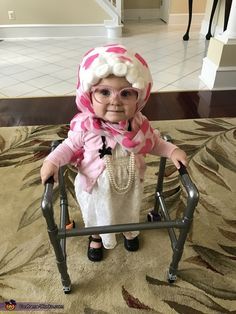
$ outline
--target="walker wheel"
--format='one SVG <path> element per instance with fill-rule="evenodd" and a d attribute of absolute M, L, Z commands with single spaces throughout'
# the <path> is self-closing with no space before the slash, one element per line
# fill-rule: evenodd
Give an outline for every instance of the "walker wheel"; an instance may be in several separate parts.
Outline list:
<path fill-rule="evenodd" d="M 167 272 L 167 281 L 171 284 L 172 284 L 177 280 L 177 276 L 173 274 L 172 274 L 169 272 Z"/>
<path fill-rule="evenodd" d="M 161 221 L 161 217 L 159 213 L 155 212 L 154 211 L 153 209 L 152 211 L 151 211 L 147 214 L 147 218 L 148 222 L 152 222 Z"/>
<path fill-rule="evenodd" d="M 65 294 L 70 294 L 71 290 L 71 284 L 70 286 L 66 287 L 68 286 L 63 286 L 64 295 Z"/>

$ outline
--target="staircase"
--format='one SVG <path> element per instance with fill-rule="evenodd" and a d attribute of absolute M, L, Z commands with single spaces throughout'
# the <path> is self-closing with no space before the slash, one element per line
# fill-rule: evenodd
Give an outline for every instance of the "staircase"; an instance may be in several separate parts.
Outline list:
<path fill-rule="evenodd" d="M 96 1 L 107 13 L 111 18 L 111 20 L 106 20 L 105 19 L 104 24 L 107 30 L 107 36 L 110 38 L 114 38 L 122 36 L 122 31 L 123 23 L 122 25 L 123 0 L 96 0 Z"/>

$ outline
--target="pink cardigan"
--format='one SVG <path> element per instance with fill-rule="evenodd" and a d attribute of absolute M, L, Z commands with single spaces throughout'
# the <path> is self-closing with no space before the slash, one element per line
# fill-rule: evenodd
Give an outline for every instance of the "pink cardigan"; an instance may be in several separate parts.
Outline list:
<path fill-rule="evenodd" d="M 46 159 L 58 167 L 71 163 L 75 158 L 75 157 L 83 152 L 83 159 L 76 164 L 81 175 L 81 184 L 84 191 L 91 192 L 99 176 L 105 168 L 105 164 L 103 160 L 99 155 L 99 151 L 102 147 L 102 139 L 100 135 L 97 135 L 91 132 L 81 132 L 69 131 L 68 136 L 54 151 L 50 153 Z M 161 156 L 169 158 L 174 150 L 177 146 L 163 140 L 160 136 L 159 132 L 155 130 L 155 145 L 149 153 L 155 155 Z M 136 166 L 138 167 L 141 179 L 144 178 L 145 167 L 144 156 L 140 153 L 135 155 Z M 106 136 L 106 146 L 114 149 L 116 143 L 113 138 Z"/>

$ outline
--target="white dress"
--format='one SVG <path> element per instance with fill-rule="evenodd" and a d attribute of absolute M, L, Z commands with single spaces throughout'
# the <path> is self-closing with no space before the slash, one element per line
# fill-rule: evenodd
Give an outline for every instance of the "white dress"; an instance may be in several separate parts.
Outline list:
<path fill-rule="evenodd" d="M 140 179 L 138 170 L 135 166 L 135 178 L 129 190 L 122 194 L 116 192 L 110 182 L 107 167 L 98 178 L 91 194 L 82 190 L 80 183 L 80 173 L 76 176 L 75 183 L 75 191 L 78 202 L 80 206 L 85 227 L 99 226 L 116 224 L 135 223 L 139 222 L 139 217 L 143 191 L 143 184 Z M 117 144 L 112 151 L 111 162 L 113 176 L 118 186 L 124 186 L 127 184 L 129 175 L 129 163 L 130 157 L 128 153 L 123 149 L 121 145 Z M 113 249 L 116 245 L 116 236 L 114 232 L 109 234 L 101 234 L 103 245 L 106 249 Z M 123 232 L 128 238 L 132 238 L 138 235 L 139 231 L 134 231 L 130 232 Z"/>

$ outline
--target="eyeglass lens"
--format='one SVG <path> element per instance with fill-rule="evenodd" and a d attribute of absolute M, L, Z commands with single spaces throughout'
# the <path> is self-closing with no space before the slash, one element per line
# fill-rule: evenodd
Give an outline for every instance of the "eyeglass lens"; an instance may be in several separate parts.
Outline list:
<path fill-rule="evenodd" d="M 118 95 L 119 99 L 124 103 L 137 101 L 138 97 L 138 93 L 135 89 L 131 88 L 126 88 L 122 89 L 119 91 L 113 90 L 112 88 L 104 87 L 97 87 L 93 92 L 93 93 L 95 100 L 101 103 L 108 103 L 117 95 Z"/>

